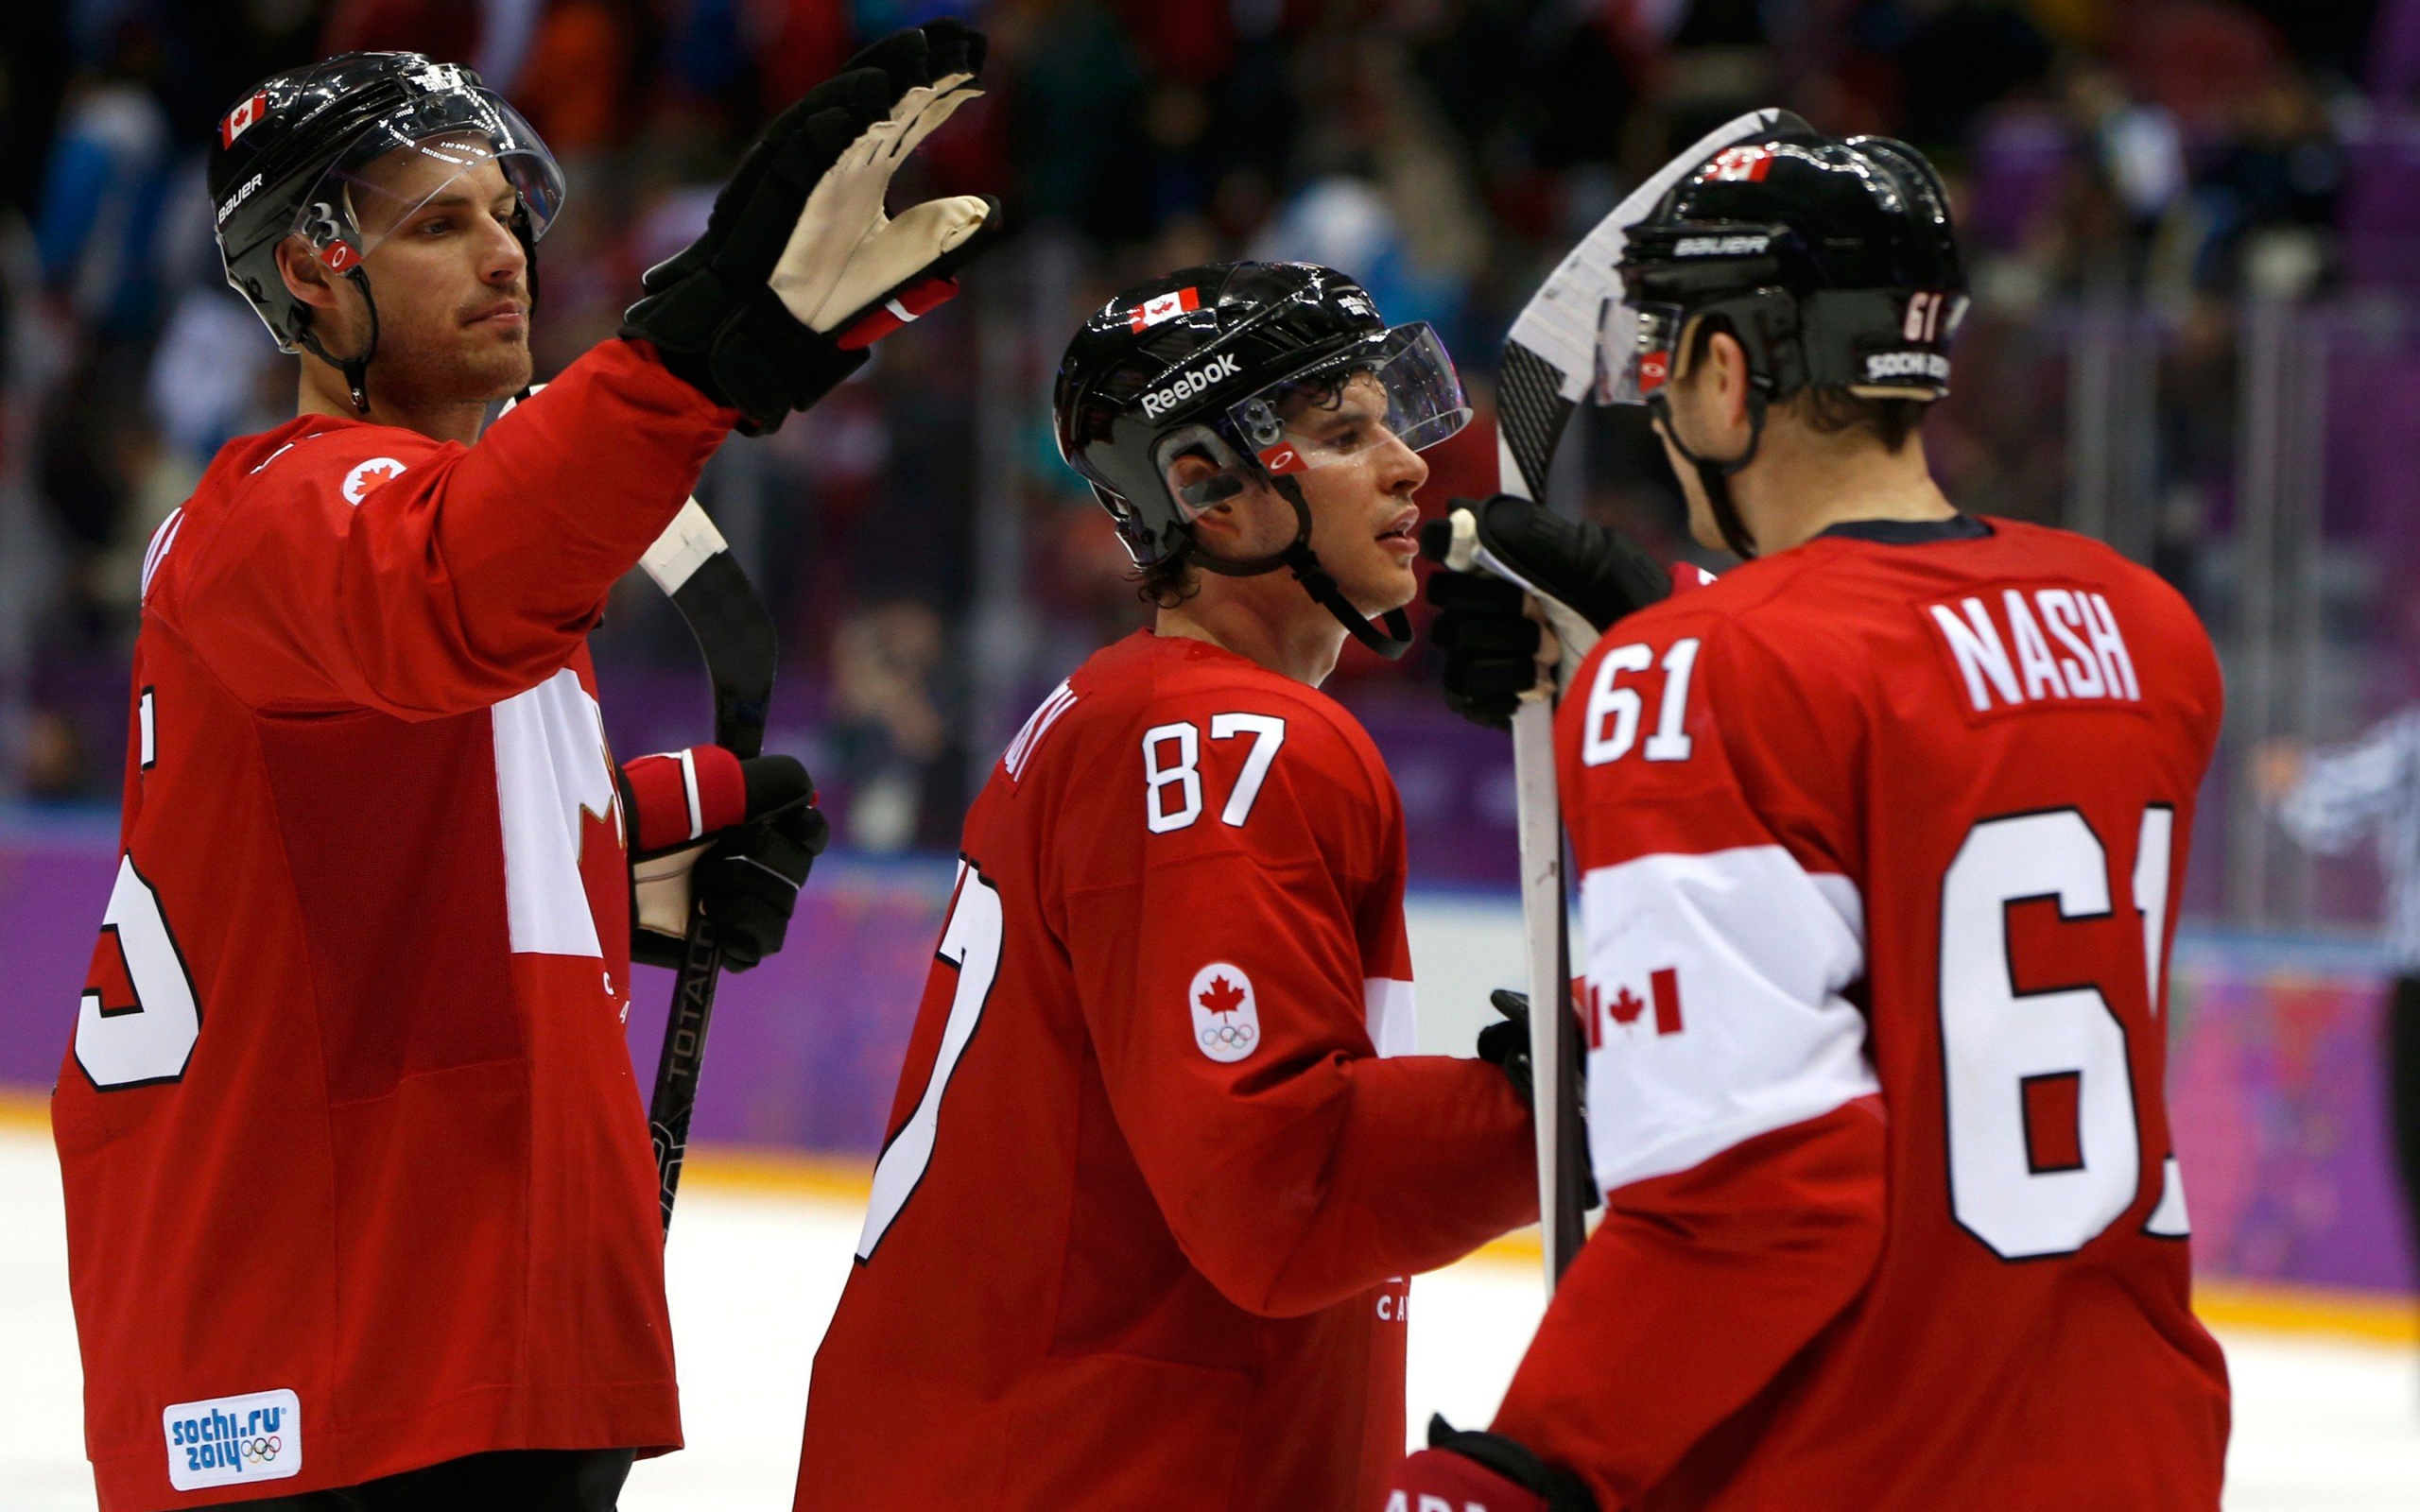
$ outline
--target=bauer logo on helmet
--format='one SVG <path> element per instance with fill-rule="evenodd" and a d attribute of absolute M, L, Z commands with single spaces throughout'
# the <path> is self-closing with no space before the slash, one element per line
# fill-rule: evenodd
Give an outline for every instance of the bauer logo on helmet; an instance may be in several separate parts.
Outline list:
<path fill-rule="evenodd" d="M 1765 234 L 1720 235 L 1681 237 L 1674 245 L 1673 255 L 1677 258 L 1703 256 L 1749 256 L 1764 254 L 1770 249 L 1771 237 Z"/>

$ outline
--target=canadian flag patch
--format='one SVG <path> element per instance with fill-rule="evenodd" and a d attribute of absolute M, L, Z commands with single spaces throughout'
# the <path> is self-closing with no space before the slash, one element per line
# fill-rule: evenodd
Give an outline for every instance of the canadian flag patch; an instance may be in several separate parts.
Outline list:
<path fill-rule="evenodd" d="M 1736 146 L 1724 150 L 1712 159 L 1705 172 L 1705 179 L 1722 181 L 1763 181 L 1769 174 L 1773 159 L 1772 151 L 1763 146 Z"/>
<path fill-rule="evenodd" d="M 1132 331 L 1137 333 L 1200 307 L 1198 288 L 1186 287 L 1147 301 L 1131 310 L 1129 318 Z"/>
<path fill-rule="evenodd" d="M 1628 1031 L 1652 1004 L 1652 1030 L 1657 1037 L 1681 1034 L 1684 1028 L 1677 968 L 1662 968 L 1650 972 L 1648 1000 L 1639 998 L 1629 984 L 1616 984 L 1610 996 L 1601 983 L 1583 977 L 1573 981 L 1575 1005 L 1583 1018 L 1590 1050 L 1602 1049 L 1614 1028 Z"/>
<path fill-rule="evenodd" d="M 1196 1044 L 1208 1058 L 1224 1064 L 1251 1056 L 1261 1037 L 1254 994 L 1249 976 L 1230 963 L 1214 962 L 1200 969 L 1192 979 L 1188 999 Z"/>
<path fill-rule="evenodd" d="M 222 148 L 230 147 L 239 135 L 265 115 L 268 103 L 265 92 L 256 92 L 253 95 L 234 108 L 222 120 L 220 135 Z"/>

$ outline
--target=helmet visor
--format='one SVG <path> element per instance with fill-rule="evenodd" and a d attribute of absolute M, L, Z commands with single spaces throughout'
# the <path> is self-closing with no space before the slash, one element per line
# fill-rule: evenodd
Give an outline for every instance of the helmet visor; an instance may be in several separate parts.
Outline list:
<path fill-rule="evenodd" d="M 1377 448 L 1398 444 L 1417 453 L 1460 432 L 1472 414 L 1449 353 L 1427 322 L 1417 322 L 1374 334 L 1305 370 L 1263 387 L 1230 406 L 1227 416 L 1231 433 L 1242 439 L 1262 469 L 1271 474 L 1294 473 L 1359 460 Z"/>
<path fill-rule="evenodd" d="M 332 266 L 350 266 L 390 236 L 415 223 L 424 211 L 460 201 L 466 210 L 489 208 L 493 198 L 510 191 L 517 200 L 516 213 L 527 213 L 531 241 L 543 236 L 562 205 L 564 190 L 562 169 L 533 129 L 510 106 L 488 90 L 466 83 L 457 89 L 418 96 L 365 129 L 348 146 L 305 198 L 292 231 L 304 236 Z"/>
<path fill-rule="evenodd" d="M 1599 404 L 1643 404 L 1674 375 L 1679 362 L 1679 348 L 1686 318 L 1682 305 L 1645 302 L 1637 305 L 1608 302 L 1604 318 L 1604 330 L 1598 348 L 1600 357 L 1598 398 Z"/>

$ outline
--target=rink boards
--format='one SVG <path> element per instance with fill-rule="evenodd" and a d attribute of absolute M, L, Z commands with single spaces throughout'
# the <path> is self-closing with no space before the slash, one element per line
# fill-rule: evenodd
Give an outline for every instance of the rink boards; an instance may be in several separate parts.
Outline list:
<path fill-rule="evenodd" d="M 2345 943 L 2254 937 L 2187 929 L 2178 946 L 2171 989 L 2170 1103 L 2194 1232 L 2197 1272 L 2215 1310 L 2246 1321 L 2306 1322 L 2375 1333 L 2409 1333 L 2414 1266 L 2391 1171 L 2379 1056 L 2385 963 L 2375 949 Z M 723 983 L 693 1138 L 726 1150 L 718 1168 L 730 1178 L 850 1188 L 882 1140 L 907 1037 L 932 957 L 952 873 L 946 860 L 869 861 L 835 856 L 821 864 L 804 894 L 786 953 Z M 0 1094 L 41 1095 L 58 1074 L 113 868 L 114 825 L 95 817 L 35 816 L 0 824 Z M 1518 982 L 1519 913 L 1509 894 L 1416 892 L 1409 904 L 1424 1051 L 1467 1054 L 1492 988 Z M 652 1072 L 671 975 L 640 967 L 630 1039 L 643 1076 Z"/>

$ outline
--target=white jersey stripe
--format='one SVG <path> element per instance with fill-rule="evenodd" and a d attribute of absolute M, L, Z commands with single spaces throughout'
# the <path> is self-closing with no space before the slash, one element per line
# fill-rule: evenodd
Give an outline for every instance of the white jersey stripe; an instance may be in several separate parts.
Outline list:
<path fill-rule="evenodd" d="M 146 597 L 159 564 L 164 560 L 181 527 L 182 511 L 182 506 L 171 512 L 155 531 L 147 548 L 140 574 L 138 599 Z"/>
<path fill-rule="evenodd" d="M 1864 971 L 1862 903 L 1853 882 L 1835 874 L 1811 875 L 1781 846 L 1765 844 L 1698 854 L 1655 853 L 1589 872 L 1582 878 L 1591 1141 L 1597 1174 L 1606 1190 L 1689 1168 L 1751 1138 L 1813 1118 L 1880 1089 L 1866 1052 L 1867 1022 L 1843 994 Z"/>
<path fill-rule="evenodd" d="M 1008 776 L 1013 781 L 1018 779 L 1045 734 L 1078 698 L 1063 679 L 1032 713 L 1011 744 L 1003 758 Z"/>

